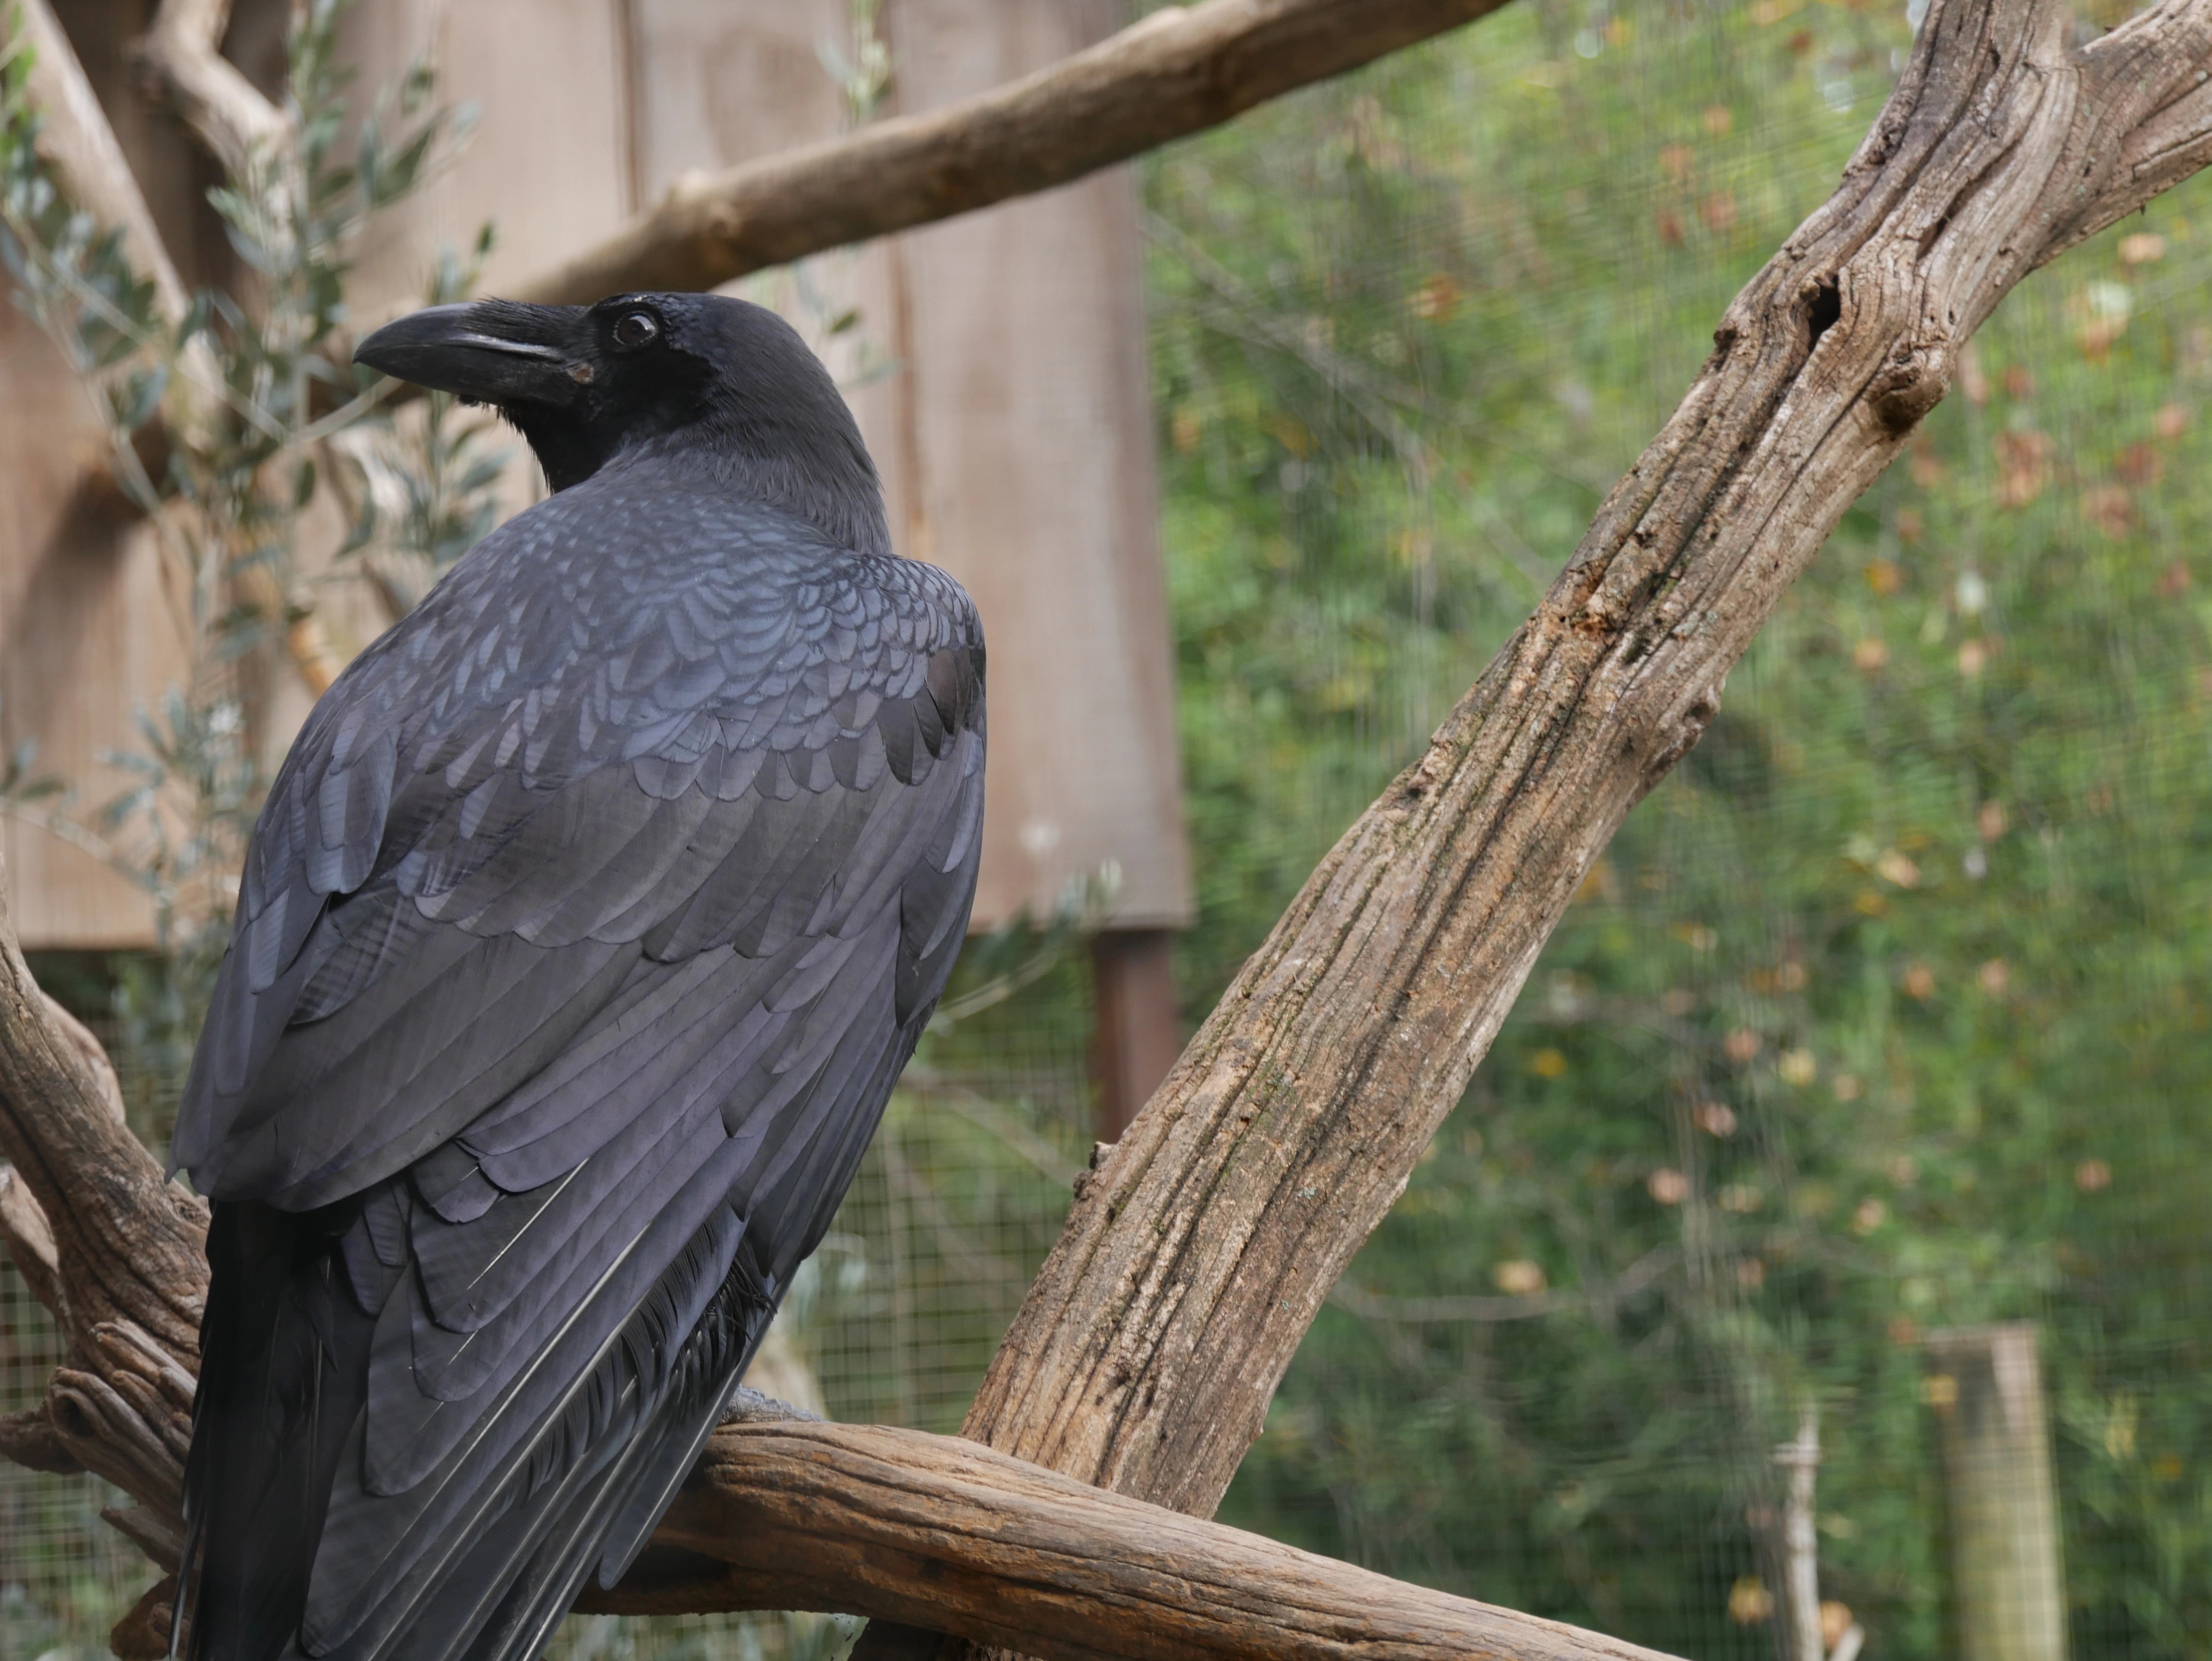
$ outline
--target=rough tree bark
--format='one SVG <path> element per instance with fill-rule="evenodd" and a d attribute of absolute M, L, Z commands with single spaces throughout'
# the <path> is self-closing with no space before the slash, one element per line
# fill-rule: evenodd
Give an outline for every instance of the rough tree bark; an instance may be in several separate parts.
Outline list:
<path fill-rule="evenodd" d="M 0 1417 L 0 1456 L 47 1472 L 94 1471 L 109 1479 L 141 1503 L 108 1513 L 112 1521 L 166 1567 L 173 1567 L 204 1285 L 206 1208 L 192 1195 L 168 1182 L 124 1121 L 120 1089 L 95 1039 L 37 989 L 21 955 L 0 887 L 0 1242 L 59 1324 L 66 1352 L 41 1408 Z"/>
<path fill-rule="evenodd" d="M 1790 581 L 1944 392 L 1959 346 L 2022 276 L 2212 160 L 2212 0 L 2169 0 L 2080 49 L 2053 0 L 1935 0 L 1903 79 L 1838 187 L 1729 307 L 1710 358 L 1674 417 L 1613 493 L 1553 591 L 1411 766 L 1331 852 L 1133 1128 L 1083 1185 L 1067 1227 L 994 1362 L 966 1427 L 974 1439 L 1079 1479 L 1200 1516 L 1212 1512 L 1322 1295 L 1388 1207 L 1481 1055 L 1569 897 L 1628 808 L 1680 758 L 1716 709 L 1722 680 Z M 189 1207 L 129 1171 L 151 1162 L 97 1112 L 84 1060 L 55 1038 L 11 948 L 0 955 L 0 1142 L 47 1211 L 88 1202 L 94 1219 L 53 1231 L 63 1281 L 84 1254 L 116 1259 L 91 1278 L 112 1341 L 83 1342 L 86 1368 L 126 1409 L 147 1401 L 139 1458 L 161 1442 L 164 1374 L 149 1380 L 138 1334 L 184 1360 L 191 1335 L 173 1330 L 198 1277 Z M 723 1607 L 728 1574 L 698 1555 L 746 1556 L 737 1505 L 775 1505 L 729 1439 L 726 1431 L 684 1500 L 651 1591 L 659 1606 Z M 948 1578 L 955 1558 L 925 1521 L 960 1498 L 933 1480 L 919 1526 L 854 1561 L 904 1597 Z M 936 1646 L 936 1640 L 880 1626 L 866 1640 L 877 1656 Z M 860 1589 L 808 1580 L 809 1600 L 864 1608 Z M 1034 1637 L 969 1626 L 971 1637 L 1036 1646 Z M 70 1294 L 70 1331 L 90 1333 Z"/>
<path fill-rule="evenodd" d="M 714 1576 L 723 1609 L 777 1609 L 796 1603 L 908 1620 L 953 1608 L 972 1634 L 988 1632 L 1066 1661 L 1178 1661 L 1203 1657 L 1358 1661 L 1443 1661 L 1443 1657 L 1548 1661 L 1572 1657 L 1656 1659 L 1638 1647 L 1405 1584 L 1249 1535 L 1159 1511 L 951 1437 L 806 1420 L 773 1402 L 752 1402 L 741 1425 L 727 1422 L 656 1536 L 654 1551 L 613 1595 L 588 1595 L 580 1609 L 631 1613 L 696 1611 L 700 1572 Z M 748 1542 L 744 1564 L 703 1565 L 739 1538 Z"/>

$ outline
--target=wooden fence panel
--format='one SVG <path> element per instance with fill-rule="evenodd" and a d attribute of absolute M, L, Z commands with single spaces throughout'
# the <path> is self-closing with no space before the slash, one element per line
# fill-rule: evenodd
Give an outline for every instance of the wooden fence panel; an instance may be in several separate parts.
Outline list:
<path fill-rule="evenodd" d="M 1112 923 L 1141 929 L 1182 923 L 1189 913 L 1133 180 L 1125 171 L 879 244 L 824 256 L 750 285 L 811 335 L 846 384 L 885 476 L 900 549 L 955 571 L 977 596 L 991 637 L 994 753 L 977 927 L 1054 908 L 1074 882 L 1110 866 L 1121 873 Z M 365 100 L 426 48 L 440 66 L 441 96 L 477 106 L 477 132 L 458 163 L 383 222 L 361 252 L 355 313 L 366 325 L 416 302 L 441 241 L 462 246 L 489 219 L 499 239 L 483 286 L 489 292 L 606 233 L 678 175 L 836 133 L 850 116 L 817 46 L 848 41 L 853 14 L 842 0 L 392 0 L 349 13 L 344 41 Z M 0 370 L 9 387 L 0 532 L 0 734 L 35 733 L 55 769 L 96 787 L 95 751 L 127 740 L 132 705 L 157 699 L 181 666 L 153 636 L 167 621 L 144 527 L 81 523 L 78 483 L 95 459 L 97 429 L 60 414 L 78 395 L 48 348 L 13 316 L 0 320 Z M 1111 0 L 890 0 L 882 19 L 895 66 L 886 109 L 924 110 L 1039 66 L 1110 32 L 1125 16 Z M 146 912 L 129 891 L 43 833 L 9 828 L 5 834 L 27 945 L 143 944 Z M 279 755 L 312 700 L 293 677 L 256 702 L 265 753 Z M 364 607 L 341 602 L 333 635 L 356 647 L 375 626 Z M 88 27 L 109 46 L 129 0 L 100 0 Z M 512 505 L 527 500 L 529 469 L 516 467 Z"/>

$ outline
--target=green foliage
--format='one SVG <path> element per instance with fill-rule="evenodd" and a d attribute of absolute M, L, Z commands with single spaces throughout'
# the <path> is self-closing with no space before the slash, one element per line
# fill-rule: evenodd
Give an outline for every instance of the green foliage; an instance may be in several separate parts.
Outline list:
<path fill-rule="evenodd" d="M 155 319 L 156 295 L 152 280 L 130 268 L 119 230 L 104 227 L 64 198 L 35 145 L 43 123 L 28 100 L 31 49 L 12 36 L 0 57 L 0 256 L 13 279 L 14 297 L 60 345 L 88 383 L 101 390 L 110 419 L 125 435 L 136 433 L 154 417 L 168 380 L 167 362 L 136 362 L 149 347 L 162 360 L 176 358 L 203 319 L 192 314 L 167 331 Z M 134 457 L 125 472 L 128 489 L 151 490 Z"/>
<path fill-rule="evenodd" d="M 1943 1654 L 1944 1542 L 1917 1339 L 1930 1328 L 2019 1317 L 2039 1321 L 2055 1415 L 2075 1654 L 2193 1655 L 2212 1634 L 2212 1401 L 2198 1350 L 2212 1257 L 2189 1141 L 2212 1055 L 2212 783 L 2203 490 L 2212 440 L 2194 411 L 2212 380 L 2211 255 L 2191 187 L 2035 279 L 2006 304 L 1910 458 L 1854 510 L 1735 673 L 1715 729 L 1628 825 L 1562 927 L 1465 1102 L 1304 1347 L 1224 1514 L 1321 1549 L 1697 1657 L 1773 1652 L 1759 1597 L 1779 1592 L 1773 1448 L 1803 1393 L 1822 1403 L 1821 1572 L 1883 1655 Z M 1186 763 L 1202 912 L 1180 961 L 1194 1013 L 1207 1006 L 1328 844 L 1418 748 L 1573 548 L 1601 495 L 1672 408 L 1730 294 L 1832 186 L 1909 41 L 1900 15 L 1765 0 L 1745 9 L 1534 7 L 1297 98 L 1153 163 L 1152 283 Z"/>

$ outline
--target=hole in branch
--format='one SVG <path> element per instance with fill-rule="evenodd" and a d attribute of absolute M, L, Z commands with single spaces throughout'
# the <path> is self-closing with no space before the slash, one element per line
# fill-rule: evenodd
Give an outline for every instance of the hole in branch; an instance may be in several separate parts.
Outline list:
<path fill-rule="evenodd" d="M 57 1429 L 64 1438 L 79 1440 L 97 1439 L 100 1428 L 85 1403 L 72 1392 L 56 1391 L 49 1402 L 49 1415 Z"/>
<path fill-rule="evenodd" d="M 1808 348 L 1816 346 L 1822 337 L 1841 317 L 1841 302 L 1839 289 L 1835 278 L 1832 277 L 1821 283 L 1812 295 L 1808 310 L 1809 333 Z"/>

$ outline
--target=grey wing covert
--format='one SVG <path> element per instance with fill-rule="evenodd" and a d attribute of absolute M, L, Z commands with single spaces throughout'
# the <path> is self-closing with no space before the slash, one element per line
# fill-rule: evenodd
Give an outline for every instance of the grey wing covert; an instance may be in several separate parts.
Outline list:
<path fill-rule="evenodd" d="M 205 1596 L 234 1599 L 224 1630 L 296 1629 L 269 1654 L 511 1661 L 532 1655 L 589 1573 L 611 1585 L 641 1547 L 712 1426 L 798 1263 L 819 1241 L 948 974 L 966 924 L 979 855 L 984 739 L 981 636 L 951 580 L 899 560 L 854 556 L 794 569 L 770 602 L 702 582 L 636 608 L 647 620 L 549 678 L 530 666 L 553 649 L 459 599 L 335 687 L 280 777 L 258 831 L 234 935 L 179 1128 L 176 1157 L 216 1204 L 211 1298 L 187 1501 Z"/>

